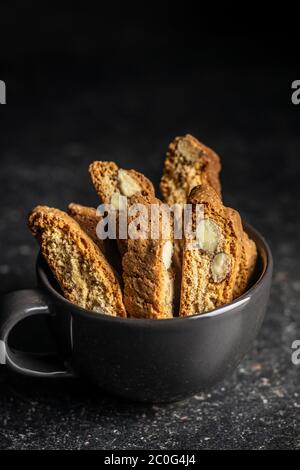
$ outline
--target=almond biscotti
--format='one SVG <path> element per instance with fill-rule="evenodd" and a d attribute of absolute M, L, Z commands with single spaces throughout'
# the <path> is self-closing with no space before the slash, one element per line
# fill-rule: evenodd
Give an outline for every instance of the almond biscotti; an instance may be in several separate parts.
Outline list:
<path fill-rule="evenodd" d="M 246 232 L 243 232 L 243 236 L 241 241 L 242 247 L 240 263 L 237 278 L 234 288 L 233 298 L 237 298 L 244 293 L 254 272 L 256 264 L 257 258 L 257 250 L 254 241 L 249 238 Z"/>
<path fill-rule="evenodd" d="M 97 229 L 98 223 L 103 219 L 99 214 L 95 208 L 89 207 L 74 203 L 70 203 L 68 207 L 68 213 L 80 226 L 100 249 L 105 256 L 107 260 L 119 275 L 122 271 L 121 262 L 121 257 L 119 251 L 115 249 L 116 241 L 108 238 L 103 239 L 98 237 Z M 122 246 L 126 247 L 126 240 L 122 240 Z"/>
<path fill-rule="evenodd" d="M 90 165 L 89 170 L 92 181 L 102 204 L 111 204 L 114 209 L 119 210 L 126 210 L 127 199 L 136 194 L 140 193 L 146 196 L 154 197 L 155 191 L 152 183 L 142 174 L 134 170 L 128 170 L 120 169 L 114 162 L 96 161 Z M 119 217 L 117 217 L 117 243 L 121 256 L 123 256 L 127 249 L 127 240 L 123 239 L 118 236 L 119 228 Z"/>
<path fill-rule="evenodd" d="M 248 249 L 245 243 L 245 235 L 239 214 L 234 210 L 224 206 L 214 189 L 208 183 L 194 188 L 189 197 L 188 201 L 192 206 L 192 228 L 195 235 L 194 239 L 185 238 L 183 254 L 182 279 L 180 307 L 180 315 L 183 316 L 210 311 L 233 300 L 237 291 L 236 285 L 245 287 L 250 275 L 249 264 L 249 257 L 244 255 Z M 199 221 L 196 220 L 196 206 L 203 209 Z M 254 244 L 250 242 L 252 250 Z"/>
<path fill-rule="evenodd" d="M 37 239 L 40 245 L 42 253 L 59 284 L 65 297 L 70 301 L 88 310 L 116 316 L 125 317 L 126 313 L 122 298 L 121 288 L 113 270 L 98 247 L 73 218 L 62 211 L 44 206 L 36 206 L 29 215 L 28 224 L 32 233 Z"/>
<path fill-rule="evenodd" d="M 134 170 L 128 170 L 120 169 L 114 162 L 96 161 L 90 165 L 89 170 L 93 184 L 100 198 L 101 203 L 106 204 L 111 204 L 116 209 L 122 209 L 122 200 L 120 196 L 128 198 L 140 192 L 145 195 L 154 196 L 155 192 L 153 185 L 144 175 Z"/>
<path fill-rule="evenodd" d="M 141 230 L 144 238 L 133 239 L 129 237 L 127 250 L 123 257 L 124 303 L 129 316 L 139 318 L 160 319 L 171 318 L 173 315 L 174 281 L 174 272 L 172 264 L 173 244 L 173 229 L 171 220 L 162 216 L 161 202 L 157 199 L 153 197 L 147 197 L 140 194 L 138 194 L 129 199 L 129 208 L 134 204 L 141 204 L 145 209 L 145 216 L 138 220 L 137 229 L 137 233 Z M 150 232 L 151 222 L 155 229 L 155 237 L 146 237 L 143 223 Z M 129 224 L 128 228 L 130 233 L 130 228 L 135 219 L 134 215 L 129 213 Z M 151 209 L 151 204 L 155 205 L 157 211 L 158 217 L 155 216 Z M 154 216 L 157 221 L 157 224 L 153 224 Z"/>
<path fill-rule="evenodd" d="M 219 174 L 221 169 L 220 158 L 215 152 L 201 143 L 191 135 L 188 134 L 182 137 L 176 137 L 169 145 L 164 164 L 163 176 L 162 177 L 160 187 L 164 202 L 171 205 L 176 204 L 185 204 L 192 189 L 196 186 L 205 183 L 210 184 L 220 196 L 221 194 L 221 186 L 219 178 Z"/>
<path fill-rule="evenodd" d="M 93 241 L 101 250 L 105 254 L 107 254 L 107 247 L 104 240 L 100 239 L 97 235 L 97 226 L 101 218 L 96 209 L 91 207 L 89 207 L 74 203 L 70 203 L 68 206 L 68 214 L 74 219 Z"/>

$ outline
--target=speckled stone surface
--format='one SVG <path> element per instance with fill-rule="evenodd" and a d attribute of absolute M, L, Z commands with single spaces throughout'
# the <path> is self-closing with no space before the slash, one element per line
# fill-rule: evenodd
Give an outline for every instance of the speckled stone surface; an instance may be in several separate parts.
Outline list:
<path fill-rule="evenodd" d="M 48 88 L 40 88 L 36 100 L 27 99 L 20 80 L 18 98 L 1 107 L 0 172 L 0 293 L 35 286 L 34 266 L 37 247 L 26 227 L 26 213 L 37 203 L 64 208 L 70 201 L 97 205 L 97 199 L 87 173 L 88 163 L 94 159 L 113 159 L 123 166 L 144 172 L 157 183 L 160 176 L 164 153 L 169 140 L 176 135 L 189 131 L 211 146 L 222 156 L 224 200 L 241 211 L 244 217 L 266 236 L 273 252 L 275 264 L 274 281 L 265 322 L 253 348 L 234 374 L 209 392 L 199 394 L 180 403 L 148 406 L 120 401 L 79 380 L 65 380 L 48 381 L 18 377 L 0 366 L 0 449 L 271 449 L 300 448 L 300 369 L 291 363 L 291 343 L 300 337 L 299 303 L 300 299 L 299 175 L 300 169 L 300 109 L 292 105 L 290 99 L 290 80 L 298 77 L 275 74 L 273 69 L 260 65 L 255 68 L 207 68 L 203 71 L 192 65 L 184 73 L 170 74 L 166 65 L 161 64 L 159 70 L 151 68 L 142 75 L 137 72 L 119 77 L 112 69 L 110 77 L 98 75 L 96 80 L 68 81 L 56 77 L 56 95 Z M 38 341 L 38 327 L 33 323 L 27 329 L 26 346 Z"/>

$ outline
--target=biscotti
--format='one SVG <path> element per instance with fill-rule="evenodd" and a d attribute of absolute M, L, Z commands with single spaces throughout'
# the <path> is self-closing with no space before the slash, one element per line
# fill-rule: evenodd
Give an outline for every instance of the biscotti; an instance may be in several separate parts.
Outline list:
<path fill-rule="evenodd" d="M 153 185 L 144 175 L 134 170 L 128 170 L 120 169 L 114 162 L 96 161 L 89 166 L 89 170 L 92 181 L 102 204 L 110 204 L 113 209 L 126 211 L 127 199 L 136 194 L 140 193 L 146 196 L 154 197 L 155 193 Z M 127 249 L 127 240 L 119 237 L 119 215 L 117 215 L 116 238 L 120 254 L 123 256 Z"/>
<path fill-rule="evenodd" d="M 155 191 L 153 185 L 144 175 L 134 170 L 128 170 L 120 169 L 114 162 L 96 161 L 90 165 L 89 170 L 92 181 L 102 204 L 111 204 L 116 209 L 122 209 L 122 199 L 120 196 L 127 198 L 132 196 L 140 192 L 144 195 L 155 196 Z"/>
<path fill-rule="evenodd" d="M 121 288 L 114 272 L 101 251 L 98 247 L 74 219 L 62 211 L 44 206 L 38 206 L 33 209 L 28 218 L 28 224 L 32 233 L 37 239 L 40 245 L 42 253 L 59 284 L 65 297 L 70 301 L 88 310 L 116 316 L 125 317 L 126 313 L 122 298 Z"/>
<path fill-rule="evenodd" d="M 134 170 L 124 170 L 112 161 L 94 161 L 89 167 L 90 176 L 100 199 L 97 209 L 73 203 L 68 206 L 68 214 L 45 206 L 37 206 L 29 215 L 29 225 L 33 234 L 38 240 L 43 254 L 67 299 L 86 309 L 115 316 L 151 319 L 166 319 L 211 311 L 234 300 L 245 292 L 255 269 L 257 257 L 256 246 L 244 230 L 238 211 L 223 206 L 219 176 L 221 168 L 220 160 L 217 154 L 188 133 L 182 137 L 177 137 L 169 144 L 160 187 L 164 202 L 156 198 L 153 183 L 142 174 Z M 191 233 L 187 231 L 188 213 L 191 208 Z M 199 206 L 203 210 L 202 217 L 197 218 Z M 153 219 L 156 226 L 153 234 Z"/>
<path fill-rule="evenodd" d="M 75 220 L 93 241 L 100 249 L 105 256 L 108 261 L 118 274 L 120 276 L 122 272 L 121 263 L 121 257 L 119 252 L 116 248 L 116 240 L 110 239 L 108 238 L 102 239 L 97 229 L 99 223 L 103 219 L 95 208 L 89 207 L 74 203 L 70 203 L 68 207 L 68 212 L 71 217 Z M 126 240 L 122 240 L 122 242 L 126 242 Z M 122 281 L 122 277 L 118 278 Z"/>
<path fill-rule="evenodd" d="M 172 264 L 173 244 L 173 229 L 171 220 L 167 218 L 163 218 L 161 210 L 161 202 L 157 199 L 153 197 L 146 197 L 141 194 L 138 194 L 129 199 L 129 208 L 134 204 L 142 204 L 145 209 L 147 215 L 144 221 L 147 225 L 147 229 L 150 230 L 150 226 L 153 221 L 153 212 L 151 212 L 151 204 L 155 205 L 158 211 L 157 224 L 152 224 L 156 227 L 157 233 L 156 238 L 152 238 L 145 233 L 138 239 L 128 238 L 128 245 L 127 250 L 123 257 L 124 303 L 129 316 L 138 318 L 161 319 L 170 318 L 173 316 L 174 280 L 174 272 Z M 129 215 L 129 230 L 131 223 L 135 220 L 134 217 Z"/>
<path fill-rule="evenodd" d="M 170 205 L 178 204 L 182 205 L 186 204 L 191 190 L 196 186 L 205 183 L 210 184 L 216 191 L 221 196 L 221 187 L 219 175 L 221 169 L 220 158 L 215 152 L 206 146 L 188 133 L 187 135 L 180 137 L 176 137 L 169 145 L 164 164 L 163 175 L 161 179 L 160 187 L 164 202 Z M 174 257 L 177 271 L 180 276 L 182 261 L 183 240 L 179 239 L 175 240 L 174 251 Z"/>
<path fill-rule="evenodd" d="M 171 205 L 176 204 L 185 204 L 192 189 L 196 186 L 205 183 L 210 184 L 220 196 L 221 194 L 221 187 L 219 175 L 221 169 L 220 158 L 214 151 L 207 147 L 192 136 L 188 134 L 182 137 L 176 137 L 169 145 L 164 164 L 163 175 L 161 181 L 160 187 L 164 202 Z"/>
<path fill-rule="evenodd" d="M 257 250 L 254 241 L 249 238 L 246 232 L 243 232 L 243 234 L 241 242 L 242 246 L 240 262 L 236 283 L 235 282 L 233 297 L 236 298 L 244 293 L 253 275 L 255 269 L 257 258 Z"/>
<path fill-rule="evenodd" d="M 236 283 L 241 281 L 241 275 L 249 277 L 249 273 L 241 273 L 241 267 L 246 270 L 243 264 L 245 234 L 243 230 L 239 214 L 234 210 L 223 205 L 218 195 L 210 185 L 204 184 L 194 188 L 191 192 L 188 201 L 192 206 L 193 215 L 192 224 L 194 239 L 186 236 L 183 254 L 182 279 L 180 307 L 180 315 L 183 316 L 210 311 L 233 300 L 235 296 Z M 196 207 L 202 208 L 202 213 L 199 221 L 196 220 Z"/>
<path fill-rule="evenodd" d="M 97 226 L 101 219 L 95 208 L 89 207 L 74 203 L 70 203 L 68 206 L 68 214 L 74 219 L 93 241 L 101 250 L 105 255 L 107 251 L 105 240 L 100 239 L 97 235 Z"/>

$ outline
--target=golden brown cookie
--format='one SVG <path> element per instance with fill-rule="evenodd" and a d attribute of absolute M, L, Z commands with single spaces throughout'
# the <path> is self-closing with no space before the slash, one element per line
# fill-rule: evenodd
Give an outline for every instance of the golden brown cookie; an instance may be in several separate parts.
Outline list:
<path fill-rule="evenodd" d="M 96 161 L 90 165 L 89 170 L 95 188 L 100 198 L 101 203 L 106 204 L 112 204 L 115 209 L 121 209 L 120 204 L 119 196 L 131 197 L 135 194 L 140 192 L 145 195 L 155 196 L 154 188 L 150 180 L 149 180 L 142 174 L 134 170 L 128 170 L 120 169 L 114 162 Z"/>
<path fill-rule="evenodd" d="M 191 192 L 188 201 L 192 205 L 193 217 L 192 222 L 195 239 L 189 240 L 186 236 L 183 254 L 182 279 L 180 309 L 180 315 L 183 316 L 210 311 L 233 300 L 236 282 L 238 278 L 242 256 L 242 240 L 244 240 L 244 234 L 239 214 L 234 210 L 223 205 L 218 195 L 210 185 L 204 184 L 194 188 Z M 198 222 L 196 219 L 196 206 L 203 209 L 202 216 Z"/>
<path fill-rule="evenodd" d="M 164 202 L 171 205 L 176 204 L 185 204 L 192 189 L 196 186 L 205 183 L 210 184 L 221 197 L 221 186 L 219 178 L 219 174 L 221 169 L 220 158 L 214 151 L 204 145 L 191 135 L 188 134 L 182 137 L 176 137 L 170 144 L 166 156 L 160 187 Z"/>
<path fill-rule="evenodd" d="M 172 264 L 173 244 L 173 233 L 172 222 L 168 219 L 167 223 L 163 224 L 163 218 L 161 210 L 161 201 L 153 197 L 146 197 L 141 194 L 138 194 L 129 199 L 129 208 L 134 204 L 142 204 L 145 209 L 145 216 L 140 223 L 136 233 L 140 232 L 144 232 L 144 238 L 136 239 L 128 238 L 128 246 L 123 258 L 124 302 L 128 315 L 132 317 L 158 319 L 171 318 L 173 314 L 174 280 L 174 272 Z M 154 230 L 155 236 L 145 238 L 144 225 L 150 231 L 151 222 L 155 228 Z M 155 219 L 159 222 L 154 226 L 155 215 L 151 211 L 151 204 L 155 204 L 156 209 L 159 216 Z M 129 230 L 134 220 L 136 220 L 136 215 L 129 213 Z"/>
<path fill-rule="evenodd" d="M 121 289 L 113 270 L 98 247 L 73 218 L 62 211 L 44 206 L 38 206 L 29 213 L 28 224 L 32 233 L 37 239 L 40 245 L 42 253 L 59 284 L 66 298 L 70 301 L 86 309 L 115 316 L 125 317 L 126 313 L 122 298 Z"/>
<path fill-rule="evenodd" d="M 249 238 L 246 232 L 243 232 L 243 236 L 241 241 L 242 245 L 241 257 L 240 262 L 239 269 L 236 282 L 234 289 L 233 297 L 236 298 L 243 294 L 245 291 L 253 274 L 256 265 L 257 257 L 257 250 L 254 241 Z"/>
<path fill-rule="evenodd" d="M 164 164 L 163 174 L 160 185 L 161 192 L 163 196 L 163 200 L 170 205 L 177 204 L 183 205 L 187 203 L 188 197 L 191 191 L 194 187 L 203 183 L 207 183 L 211 185 L 220 196 L 221 194 L 221 187 L 219 175 L 221 169 L 220 158 L 214 151 L 204 145 L 191 135 L 188 134 L 182 137 L 176 137 L 169 145 Z M 177 275 L 178 280 L 181 276 L 183 240 L 175 240 L 174 247 L 174 256 Z"/>
<path fill-rule="evenodd" d="M 97 226 L 101 218 L 96 209 L 91 207 L 89 207 L 74 203 L 70 203 L 68 207 L 68 214 L 74 219 L 93 241 L 101 250 L 105 254 L 107 254 L 107 247 L 105 243 L 106 240 L 99 239 L 96 232 Z"/>
<path fill-rule="evenodd" d="M 155 191 L 152 183 L 142 174 L 134 170 L 128 170 L 120 169 L 114 162 L 96 161 L 90 165 L 89 170 L 93 183 L 102 204 L 111 204 L 115 210 L 125 210 L 126 208 L 127 198 L 129 198 L 135 194 L 141 193 L 145 196 L 149 195 L 154 197 Z M 117 216 L 117 230 L 116 234 L 118 247 L 122 257 L 127 249 L 127 240 L 119 238 L 119 216 Z"/>
<path fill-rule="evenodd" d="M 108 261 L 120 276 L 122 272 L 121 257 L 119 252 L 116 248 L 116 240 L 104 239 L 99 238 L 97 231 L 97 227 L 102 218 L 99 214 L 95 208 L 89 207 L 74 203 L 70 203 L 68 207 L 68 212 L 71 217 L 75 220 L 93 241 L 100 249 L 103 253 Z M 120 278 L 121 282 L 123 280 Z"/>

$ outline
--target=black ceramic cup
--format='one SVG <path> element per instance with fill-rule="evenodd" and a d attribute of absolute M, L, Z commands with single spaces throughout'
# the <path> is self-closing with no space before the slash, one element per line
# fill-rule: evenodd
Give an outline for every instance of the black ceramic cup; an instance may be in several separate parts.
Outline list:
<path fill-rule="evenodd" d="M 40 254 L 37 261 L 38 289 L 16 291 L 3 296 L 0 306 L 0 362 L 16 372 L 31 376 L 50 377 L 78 375 L 87 378 L 106 391 L 122 397 L 138 401 L 153 402 L 163 402 L 179 400 L 211 387 L 231 373 L 249 350 L 262 324 L 268 300 L 272 274 L 272 256 L 267 244 L 259 233 L 246 224 L 246 231 L 256 243 L 259 255 L 255 274 L 250 287 L 242 296 L 230 303 L 213 311 L 188 317 L 159 320 L 125 319 L 87 311 L 67 301 L 61 294 L 43 258 Z M 9 347 L 8 340 L 10 333 L 19 322 L 27 317 L 41 314 L 49 316 L 49 321 L 58 345 L 61 367 L 45 358 L 15 351 Z"/>

